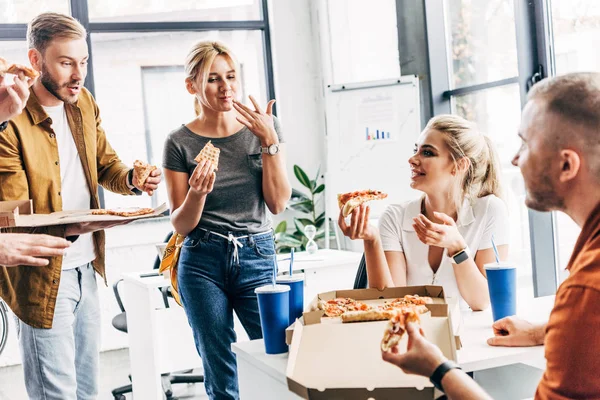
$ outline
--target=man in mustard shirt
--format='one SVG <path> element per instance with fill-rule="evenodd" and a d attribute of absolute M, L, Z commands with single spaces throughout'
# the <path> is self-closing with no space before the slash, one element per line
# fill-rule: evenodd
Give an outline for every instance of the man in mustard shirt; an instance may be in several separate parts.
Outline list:
<path fill-rule="evenodd" d="M 83 86 L 87 72 L 88 52 L 85 28 L 72 17 L 54 13 L 44 13 L 34 18 L 28 25 L 29 60 L 40 76 L 33 85 L 24 111 L 12 119 L 0 137 L 0 201 L 32 199 L 35 213 L 47 213 L 64 210 L 99 208 L 98 185 L 116 193 L 127 195 L 139 194 L 143 191 L 152 194 L 160 181 L 160 171 L 156 170 L 140 188 L 133 169 L 123 164 L 107 140 L 101 125 L 99 110 L 92 96 Z M 28 395 L 33 399 L 95 399 L 98 392 L 98 363 L 100 314 L 95 271 L 106 281 L 104 262 L 104 230 L 112 224 L 95 223 L 30 229 L 12 229 L 11 232 L 41 233 L 68 238 L 72 243 L 63 256 L 52 257 L 47 267 L 37 268 L 22 266 L 0 269 L 0 295 L 19 319 L 19 338 Z"/>

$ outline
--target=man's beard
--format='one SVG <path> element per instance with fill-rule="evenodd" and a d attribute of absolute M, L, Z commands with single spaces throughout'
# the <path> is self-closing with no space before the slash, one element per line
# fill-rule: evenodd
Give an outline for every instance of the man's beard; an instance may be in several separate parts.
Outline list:
<path fill-rule="evenodd" d="M 67 97 L 59 95 L 59 90 L 65 88 L 69 86 L 79 85 L 79 81 L 73 81 L 60 85 L 52 77 L 50 73 L 47 69 L 44 62 L 42 66 L 40 77 L 40 81 L 47 90 L 58 99 L 66 103 L 71 104 L 76 103 L 78 95 Z"/>
<path fill-rule="evenodd" d="M 527 191 L 525 202 L 527 207 L 537 211 L 545 211 L 564 210 L 564 200 L 557 195 L 557 192 L 549 176 L 545 175 L 535 180 L 538 182 L 535 187 Z"/>

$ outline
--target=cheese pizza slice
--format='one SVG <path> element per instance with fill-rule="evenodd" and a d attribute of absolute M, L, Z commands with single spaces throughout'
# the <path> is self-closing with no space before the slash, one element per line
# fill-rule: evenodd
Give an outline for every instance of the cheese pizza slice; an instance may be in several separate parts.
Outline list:
<path fill-rule="evenodd" d="M 214 168 L 214 171 L 218 171 L 218 165 L 219 159 L 220 149 L 217 148 L 209 141 L 202 149 L 199 153 L 194 160 L 199 163 L 203 160 L 206 160 L 211 162 Z"/>
<path fill-rule="evenodd" d="M 146 163 L 140 160 L 136 160 L 133 165 L 134 167 L 138 187 L 143 187 L 147 179 L 153 171 L 157 169 L 157 167 Z"/>
<path fill-rule="evenodd" d="M 396 310 L 395 315 L 391 318 L 386 327 L 383 338 L 381 342 L 381 349 L 386 353 L 399 344 L 406 330 L 406 322 L 412 322 L 419 323 L 420 321 L 419 315 L 412 307 L 407 307 L 407 308 Z"/>
<path fill-rule="evenodd" d="M 341 210 L 344 217 L 346 217 L 351 214 L 354 209 L 364 203 L 373 200 L 378 200 L 386 198 L 388 195 L 382 191 L 370 190 L 364 190 L 362 191 L 356 191 L 342 194 L 338 194 L 338 204 Z"/>

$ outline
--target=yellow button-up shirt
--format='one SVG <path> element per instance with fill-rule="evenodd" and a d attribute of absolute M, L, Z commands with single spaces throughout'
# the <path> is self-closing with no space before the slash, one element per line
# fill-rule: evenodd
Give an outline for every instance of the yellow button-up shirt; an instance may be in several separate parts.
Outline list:
<path fill-rule="evenodd" d="M 56 136 L 51 126 L 52 121 L 40 104 L 32 88 L 25 111 L 11 121 L 5 131 L 0 133 L 0 201 L 33 199 L 34 213 L 44 214 L 62 210 L 60 164 Z M 84 87 L 76 103 L 65 105 L 67 118 L 82 164 L 91 197 L 90 208 L 99 208 L 98 185 L 120 194 L 133 194 L 127 184 L 127 175 L 130 168 L 123 164 L 107 140 L 101 122 L 98 106 L 90 93 Z M 62 257 L 53 257 L 47 267 L 18 266 L 9 268 L 0 267 L 0 296 L 23 322 L 35 328 L 51 328 L 62 268 Z M 104 251 L 105 238 L 103 230 L 93 233 L 97 257 L 93 264 L 95 269 L 105 280 Z M 35 228 L 14 228 L 7 230 L 12 232 L 43 233 L 65 237 L 65 226 Z"/>

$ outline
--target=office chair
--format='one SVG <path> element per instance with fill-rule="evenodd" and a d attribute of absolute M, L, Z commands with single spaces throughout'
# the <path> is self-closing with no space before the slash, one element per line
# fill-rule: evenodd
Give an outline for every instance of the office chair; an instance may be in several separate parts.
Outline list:
<path fill-rule="evenodd" d="M 162 387 L 167 400 L 174 399 L 171 384 L 185 383 L 189 384 L 196 383 L 204 383 L 204 376 L 200 374 L 191 374 L 192 370 L 188 370 L 180 374 L 174 374 L 168 373 L 161 376 Z M 113 289 L 117 303 L 121 312 L 114 317 L 111 324 L 118 330 L 127 334 L 127 321 L 125 308 L 124 308 L 118 288 L 123 279 L 121 279 L 113 284 Z M 114 389 L 111 392 L 115 400 L 126 400 L 125 393 L 132 393 L 132 384 L 128 384 Z M 165 307 L 169 308 L 168 296 L 171 296 L 167 288 L 163 288 L 162 293 Z M 161 259 L 157 256 L 155 260 L 153 269 L 158 270 L 160 266 Z M 171 237 L 173 233 L 170 231 L 165 240 L 166 243 Z M 129 378 L 131 382 L 131 374 Z"/>
<path fill-rule="evenodd" d="M 353 289 L 364 289 L 368 288 L 367 272 L 366 267 L 366 261 L 364 253 L 363 254 L 358 267 Z"/>

